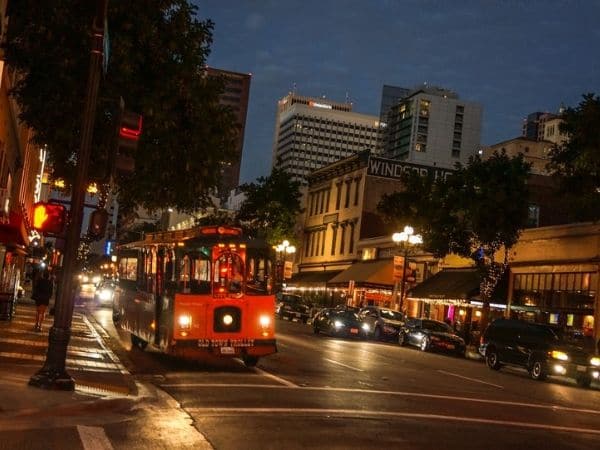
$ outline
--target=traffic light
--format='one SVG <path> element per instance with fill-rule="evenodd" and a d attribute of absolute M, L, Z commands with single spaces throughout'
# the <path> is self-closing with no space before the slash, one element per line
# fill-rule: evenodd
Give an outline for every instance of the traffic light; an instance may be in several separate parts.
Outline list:
<path fill-rule="evenodd" d="M 142 133 L 142 127 L 143 119 L 141 115 L 133 112 L 124 110 L 124 103 L 121 103 L 121 109 L 118 132 L 117 147 L 117 151 L 115 165 L 117 171 L 123 173 L 133 173 L 135 166 L 135 159 L 133 154 L 137 148 L 138 143 Z"/>
<path fill-rule="evenodd" d="M 36 230 L 46 235 L 60 236 L 63 233 L 66 221 L 66 209 L 64 205 L 56 203 L 39 202 L 33 205 L 33 216 L 32 227 Z"/>
<path fill-rule="evenodd" d="M 89 223 L 88 230 L 88 235 L 93 238 L 97 240 L 101 239 L 105 235 L 108 218 L 108 214 L 106 210 L 102 209 L 97 209 L 92 212 Z"/>

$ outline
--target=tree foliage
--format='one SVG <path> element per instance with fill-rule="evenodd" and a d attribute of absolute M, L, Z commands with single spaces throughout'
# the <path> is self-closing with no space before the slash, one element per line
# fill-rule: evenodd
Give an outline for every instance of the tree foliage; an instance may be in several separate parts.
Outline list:
<path fill-rule="evenodd" d="M 268 243 L 273 245 L 285 239 L 292 240 L 294 235 L 297 217 L 302 211 L 301 204 L 300 182 L 292 181 L 287 173 L 275 167 L 270 176 L 258 178 L 255 183 L 244 184 L 240 188 L 246 196 L 246 200 L 242 204 L 237 216 L 238 221 L 243 224 L 246 231 L 255 236 L 265 238 Z"/>
<path fill-rule="evenodd" d="M 482 271 L 482 291 L 489 295 L 506 267 L 508 251 L 517 241 L 521 230 L 526 226 L 528 214 L 528 196 L 527 181 L 530 165 L 524 161 L 522 155 L 511 158 L 504 153 L 496 153 L 484 161 L 479 156 L 470 158 L 467 166 L 457 165 L 456 170 L 450 177 L 435 180 L 411 174 L 404 179 L 405 190 L 384 196 L 377 207 L 386 219 L 400 226 L 409 222 L 422 234 L 424 249 L 439 257 L 452 253 L 473 258 Z M 495 263 L 495 254 L 503 246 L 505 250 L 504 260 L 501 264 Z"/>
<path fill-rule="evenodd" d="M 470 158 L 467 166 L 457 165 L 456 171 L 445 179 L 439 178 L 435 180 L 410 173 L 403 178 L 404 190 L 383 196 L 377 208 L 387 221 L 393 222 L 400 227 L 409 223 L 422 234 L 425 248 L 440 258 L 451 252 L 471 258 L 474 251 L 480 249 L 491 259 L 495 252 L 503 246 L 509 248 L 517 242 L 520 230 L 524 228 L 527 222 L 528 204 L 527 178 L 529 173 L 529 164 L 524 161 L 522 156 L 511 158 L 504 153 L 496 153 L 484 161 L 478 156 Z"/>
<path fill-rule="evenodd" d="M 90 179 L 101 179 L 106 175 L 109 151 L 114 147 L 119 98 L 123 98 L 127 109 L 143 114 L 144 131 L 135 155 L 136 169 L 134 175 L 117 178 L 120 200 L 125 205 L 141 205 L 151 210 L 168 206 L 184 211 L 192 211 L 210 204 L 209 192 L 219 184 L 221 165 L 234 157 L 236 128 L 233 112 L 217 102 L 224 85 L 221 80 L 205 76 L 203 71 L 212 41 L 213 22 L 196 18 L 196 7 L 185 0 L 130 0 L 126 2 L 109 1 L 107 17 L 110 48 L 107 70 L 101 79 L 90 169 Z M 3 45 L 6 62 L 20 74 L 11 93 L 21 107 L 20 119 L 35 131 L 35 144 L 46 145 L 54 177 L 71 181 L 80 144 L 81 120 L 87 85 L 91 38 L 91 27 L 96 1 L 59 0 L 44 2 L 33 0 L 11 0 L 6 41 Z"/>
<path fill-rule="evenodd" d="M 551 161 L 549 167 L 558 178 L 563 200 L 567 202 L 573 221 L 595 221 L 600 220 L 600 97 L 590 94 L 585 94 L 580 104 L 575 108 L 566 108 L 561 117 L 560 132 L 568 137 L 565 142 L 555 145 L 550 154 Z"/>

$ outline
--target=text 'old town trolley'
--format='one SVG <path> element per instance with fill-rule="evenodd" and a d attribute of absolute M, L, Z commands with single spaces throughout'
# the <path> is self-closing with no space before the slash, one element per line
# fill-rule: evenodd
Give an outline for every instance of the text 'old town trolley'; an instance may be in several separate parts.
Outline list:
<path fill-rule="evenodd" d="M 207 355 L 242 358 L 246 365 L 254 366 L 260 357 L 277 352 L 274 328 L 274 296 L 270 293 L 269 272 L 269 248 L 250 239 L 244 239 L 239 228 L 219 226 L 211 226 L 148 234 L 143 241 L 126 244 L 120 248 L 118 266 L 119 286 L 115 293 L 113 316 L 115 324 L 131 333 L 132 344 L 143 349 L 150 344 L 167 353 L 188 358 L 201 358 Z"/>

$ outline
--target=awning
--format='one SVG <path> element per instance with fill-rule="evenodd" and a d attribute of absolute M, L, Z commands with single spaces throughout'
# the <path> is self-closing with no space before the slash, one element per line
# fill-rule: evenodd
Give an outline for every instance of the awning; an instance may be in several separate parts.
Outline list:
<path fill-rule="evenodd" d="M 291 286 L 307 286 L 324 285 L 331 279 L 340 273 L 342 271 L 336 270 L 338 271 L 310 271 L 297 273 L 293 275 L 291 279 L 286 281 L 286 285 Z"/>
<path fill-rule="evenodd" d="M 424 300 L 441 300 L 466 301 L 479 293 L 480 279 L 480 273 L 477 269 L 467 268 L 459 269 L 444 269 L 421 283 L 409 291 L 407 295 L 408 298 Z"/>
<path fill-rule="evenodd" d="M 326 284 L 329 286 L 348 286 L 349 282 L 353 281 L 356 287 L 392 288 L 394 284 L 393 271 L 393 259 L 380 259 L 382 260 L 364 261 L 357 262 L 332 279 Z"/>

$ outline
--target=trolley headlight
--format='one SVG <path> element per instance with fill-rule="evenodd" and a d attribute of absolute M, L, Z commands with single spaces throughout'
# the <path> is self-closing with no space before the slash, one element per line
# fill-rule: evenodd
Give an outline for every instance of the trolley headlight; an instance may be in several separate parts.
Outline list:
<path fill-rule="evenodd" d="M 568 355 L 564 352 L 562 351 L 554 350 L 550 352 L 552 358 L 563 361 L 568 361 L 569 359 Z"/>
<path fill-rule="evenodd" d="M 191 315 L 185 314 L 178 316 L 178 323 L 180 328 L 183 329 L 191 329 L 192 319 Z"/>
<path fill-rule="evenodd" d="M 599 367 L 600 367 L 600 357 L 593 357 L 590 359 L 590 363 L 592 366 Z"/>
<path fill-rule="evenodd" d="M 271 322 L 271 318 L 267 315 L 261 315 L 259 318 L 259 322 L 261 326 L 261 327 L 265 328 L 269 327 Z"/>
<path fill-rule="evenodd" d="M 232 324 L 233 323 L 233 319 L 232 315 L 228 314 L 225 314 L 222 319 L 224 325 L 228 326 Z"/>
<path fill-rule="evenodd" d="M 103 289 L 99 292 L 99 296 L 98 296 L 101 301 L 106 301 L 111 300 L 113 291 L 109 289 Z"/>

